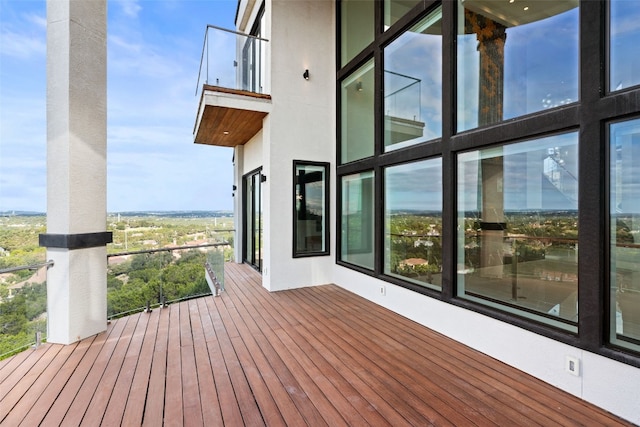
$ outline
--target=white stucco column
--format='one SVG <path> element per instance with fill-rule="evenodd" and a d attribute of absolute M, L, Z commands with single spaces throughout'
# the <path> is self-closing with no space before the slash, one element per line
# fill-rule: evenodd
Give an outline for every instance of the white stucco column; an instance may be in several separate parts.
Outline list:
<path fill-rule="evenodd" d="M 47 275 L 48 323 L 48 342 L 67 344 L 106 330 L 106 244 L 113 239 L 106 229 L 106 0 L 47 0 L 47 233 L 40 236 L 40 244 L 47 247 L 47 257 L 54 262 Z"/>

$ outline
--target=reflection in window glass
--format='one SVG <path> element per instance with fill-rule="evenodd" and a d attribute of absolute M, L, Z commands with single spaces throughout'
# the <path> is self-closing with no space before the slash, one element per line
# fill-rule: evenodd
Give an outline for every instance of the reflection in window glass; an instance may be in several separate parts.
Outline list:
<path fill-rule="evenodd" d="M 384 20 L 385 30 L 387 29 L 401 18 L 416 5 L 422 2 L 422 0 L 385 0 L 384 7 Z"/>
<path fill-rule="evenodd" d="M 327 164 L 299 162 L 294 162 L 295 206 L 294 231 L 295 239 L 294 256 L 328 254 L 327 241 L 328 232 L 327 223 L 327 180 L 328 168 Z"/>
<path fill-rule="evenodd" d="M 636 120 L 614 124 L 610 128 L 610 158 L 611 274 L 612 327 L 611 334 L 613 343 L 640 351 L 640 177 L 640 120 Z"/>
<path fill-rule="evenodd" d="M 459 0 L 460 22 L 458 40 L 458 60 L 457 74 L 458 84 L 457 126 L 458 132 L 578 101 L 579 14 L 578 0 L 566 0 L 529 2 L 525 9 L 520 2 L 490 2 L 478 0 Z"/>
<path fill-rule="evenodd" d="M 374 175 L 372 171 L 342 177 L 342 201 L 341 260 L 370 269 L 374 269 Z"/>
<path fill-rule="evenodd" d="M 397 149 L 423 141 L 440 137 L 442 132 L 442 50 L 441 7 L 404 33 L 384 50 L 384 130 L 385 150 Z"/>
<path fill-rule="evenodd" d="M 375 1 L 351 0 L 341 0 L 341 30 L 340 34 L 341 40 L 341 65 L 344 66 L 374 40 L 374 9 Z"/>
<path fill-rule="evenodd" d="M 385 170 L 385 274 L 398 277 L 420 285 L 441 289 L 442 255 L 442 164 L 441 159 L 433 159 L 419 162 L 390 167 Z"/>
<path fill-rule="evenodd" d="M 622 89 L 640 84 L 640 57 L 637 53 L 638 47 L 640 43 L 640 28 L 637 24 L 640 19 L 640 2 L 636 1 L 622 0 L 612 0 L 610 6 L 610 90 L 613 91 Z"/>
<path fill-rule="evenodd" d="M 346 163 L 372 156 L 374 152 L 374 73 L 373 60 L 372 59 L 341 82 L 341 138 L 340 142 L 341 152 L 341 162 Z"/>
<path fill-rule="evenodd" d="M 570 133 L 505 146 L 464 153 L 458 159 L 458 290 L 459 296 L 575 331 L 577 322 L 578 257 L 578 133 Z"/>

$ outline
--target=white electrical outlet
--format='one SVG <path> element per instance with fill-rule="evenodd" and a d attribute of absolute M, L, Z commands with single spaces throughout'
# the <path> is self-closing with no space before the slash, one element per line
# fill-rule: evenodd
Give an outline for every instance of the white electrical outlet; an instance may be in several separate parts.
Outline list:
<path fill-rule="evenodd" d="M 379 289 L 379 293 L 381 296 L 385 296 L 386 294 L 386 287 L 384 285 L 380 285 Z"/>
<path fill-rule="evenodd" d="M 565 370 L 569 373 L 575 376 L 580 376 L 580 359 L 577 358 L 572 356 L 566 356 L 565 366 Z"/>

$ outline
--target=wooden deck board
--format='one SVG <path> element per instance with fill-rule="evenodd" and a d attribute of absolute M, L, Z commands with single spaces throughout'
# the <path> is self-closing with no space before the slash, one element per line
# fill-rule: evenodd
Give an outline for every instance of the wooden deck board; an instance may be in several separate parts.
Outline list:
<path fill-rule="evenodd" d="M 464 373 L 463 380 L 488 393 L 500 397 L 500 402 L 509 402 L 509 405 L 517 406 L 523 410 L 523 415 L 532 420 L 538 419 L 542 424 L 573 425 L 577 421 L 584 425 L 595 421 L 606 423 L 609 415 L 583 413 L 584 402 L 566 393 L 560 395 L 548 394 L 549 390 L 558 390 L 529 375 L 527 384 L 522 384 L 523 373 L 487 357 L 477 358 L 480 353 L 466 347 L 451 346 L 452 340 L 410 321 L 405 322 L 407 327 L 400 330 L 388 327 L 385 321 L 381 321 L 379 328 L 395 335 L 400 339 L 413 341 L 417 339 L 415 349 L 424 355 L 428 354 L 430 349 L 438 350 L 429 357 L 430 362 L 440 365 L 452 372 L 456 371 Z M 388 317 L 389 322 L 396 318 L 394 313 L 388 312 L 373 316 L 364 310 L 361 317 L 377 321 Z M 560 411 L 548 411 L 549 406 L 556 406 Z M 326 304 L 326 300 L 315 300 L 319 304 Z M 330 293 L 331 298 L 335 298 L 335 293 Z M 428 338 L 424 332 L 429 332 Z M 569 424 L 564 424 L 569 420 Z"/>
<path fill-rule="evenodd" d="M 262 288 L 260 275 L 245 265 L 226 264 L 226 290 L 221 297 L 205 297 L 114 320 L 106 332 L 69 346 L 46 344 L 35 350 L 26 351 L 0 363 L 0 425 L 229 425 L 308 426 L 372 425 L 377 426 L 444 425 L 609 425 L 631 425 L 573 396 L 333 285 L 270 293 Z"/>
<path fill-rule="evenodd" d="M 149 382 L 154 351 L 158 330 L 160 311 L 156 309 L 148 318 L 142 344 L 133 376 L 124 411 L 121 421 L 122 425 L 141 425 L 143 417 L 147 391 L 149 387 Z"/>
<path fill-rule="evenodd" d="M 423 396 L 429 396 L 428 400 L 433 408 L 446 419 L 453 421 L 457 425 L 470 423 L 476 420 L 481 423 L 488 422 L 504 425 L 511 425 L 517 422 L 520 414 L 507 404 L 498 412 L 484 409 L 502 405 L 499 400 L 493 402 L 491 395 L 487 395 L 465 379 L 460 378 L 458 373 L 442 371 L 430 363 L 424 363 L 424 358 L 430 353 L 429 348 L 425 353 L 417 354 L 414 349 L 406 346 L 395 336 L 385 334 L 378 328 L 372 329 L 369 322 L 361 320 L 362 312 L 355 316 L 351 316 L 347 319 L 341 319 L 336 316 L 330 320 L 331 324 L 347 333 L 351 332 L 353 338 L 359 342 L 380 360 L 384 361 L 401 379 L 412 393 Z M 341 305 L 340 301 L 334 301 L 334 305 Z"/>
<path fill-rule="evenodd" d="M 102 359 L 92 369 L 86 381 L 86 388 L 83 384 L 84 392 L 81 396 L 93 396 L 83 412 L 84 405 L 80 404 L 75 408 L 72 406 L 64 421 L 67 425 L 90 425 L 101 422 L 119 376 L 122 372 L 122 367 L 126 354 L 139 319 L 139 315 L 128 318 L 121 335 L 113 338 L 115 346 L 112 352 L 105 352 Z M 81 402 L 77 398 L 74 402 Z"/>
<path fill-rule="evenodd" d="M 26 391 L 31 388 L 44 392 L 47 386 L 72 353 L 76 345 L 71 345 L 60 349 L 55 353 L 50 350 L 45 357 L 50 359 L 49 364 L 41 363 L 38 365 L 46 368 L 44 370 L 32 369 L 23 377 L 7 395 L 2 398 L 3 406 L 7 408 L 13 408 L 3 422 L 7 425 L 18 425 L 28 413 L 32 402 L 22 398 Z M 35 399 L 40 399 L 41 395 L 34 395 Z M 4 408 L 3 407 L 0 416 L 3 416 Z"/>
<path fill-rule="evenodd" d="M 106 380 L 114 384 L 106 409 L 99 407 L 95 408 L 96 417 L 104 415 L 102 422 L 106 425 L 123 425 L 122 420 L 132 387 L 133 381 L 140 357 L 146 331 L 151 316 L 140 316 L 138 319 L 132 338 L 128 347 L 122 364 L 120 370 L 113 369 L 110 375 L 116 375 L 115 380 Z M 135 400 L 134 395 L 130 399 Z M 145 370 L 140 367 L 141 371 Z"/>
<path fill-rule="evenodd" d="M 209 327 L 205 327 L 205 321 L 208 317 L 208 309 L 204 300 L 201 298 L 193 301 L 195 304 L 195 310 L 191 304 L 190 314 L 192 318 L 194 346 L 198 377 L 198 386 L 200 390 L 200 397 L 201 401 L 203 422 L 205 426 L 223 425 L 222 413 L 219 400 L 217 395 L 213 372 L 207 349 L 206 337 L 210 335 L 213 330 Z"/>
<path fill-rule="evenodd" d="M 31 426 L 39 425 L 55 402 L 70 377 L 81 362 L 84 356 L 92 346 L 97 337 L 91 337 L 93 338 L 81 341 L 74 350 L 72 355 L 66 360 L 64 365 L 58 370 L 55 377 L 50 380 L 42 394 L 35 403 L 30 399 L 23 400 L 27 406 L 31 405 L 20 425 Z M 18 407 L 14 407 L 13 411 L 19 411 Z"/>
<path fill-rule="evenodd" d="M 181 304 L 176 304 L 169 307 L 170 312 L 166 375 L 166 382 L 164 406 L 164 420 L 176 420 L 179 426 L 184 422 L 183 404 L 183 392 L 188 390 L 183 390 L 182 377 L 181 370 L 182 372 L 181 357 L 182 354 L 180 342 L 180 312 Z"/>
<path fill-rule="evenodd" d="M 165 388 L 167 372 L 167 364 L 169 329 L 170 310 L 164 309 L 154 311 L 158 313 L 158 326 L 155 346 L 152 357 L 152 362 L 143 416 L 142 425 L 155 426 L 162 425 L 164 418 L 165 392 Z"/>
<path fill-rule="evenodd" d="M 206 304 L 209 314 L 205 320 L 205 329 L 210 331 L 211 334 L 207 340 L 207 347 L 216 386 L 216 389 L 223 420 L 223 424 L 230 425 L 242 425 L 242 415 L 240 411 L 240 407 L 235 395 L 227 366 L 224 359 L 218 335 L 224 329 L 220 319 L 220 313 L 216 310 L 214 301 L 211 299 L 207 299 Z"/>

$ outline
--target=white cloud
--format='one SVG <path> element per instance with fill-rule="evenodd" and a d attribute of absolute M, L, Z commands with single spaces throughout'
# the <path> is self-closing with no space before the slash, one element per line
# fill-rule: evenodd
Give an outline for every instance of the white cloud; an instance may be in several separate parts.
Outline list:
<path fill-rule="evenodd" d="M 116 2 L 120 4 L 125 15 L 131 18 L 137 18 L 139 13 L 142 9 L 142 8 L 137 0 L 121 0 Z"/>
<path fill-rule="evenodd" d="M 29 22 L 40 28 L 41 30 L 46 31 L 47 23 L 46 16 L 35 14 L 27 14 L 29 15 L 25 15 L 25 19 Z"/>
<path fill-rule="evenodd" d="M 44 56 L 46 52 L 46 40 L 40 33 L 24 33 L 12 31 L 11 29 L 3 27 L 0 31 L 0 39 L 2 39 L 2 43 L 0 43 L 0 55 L 4 55 L 21 59 L 29 59 L 38 56 Z"/>

